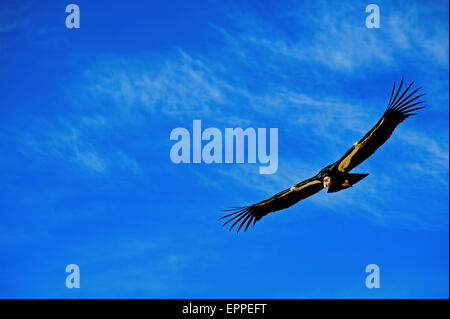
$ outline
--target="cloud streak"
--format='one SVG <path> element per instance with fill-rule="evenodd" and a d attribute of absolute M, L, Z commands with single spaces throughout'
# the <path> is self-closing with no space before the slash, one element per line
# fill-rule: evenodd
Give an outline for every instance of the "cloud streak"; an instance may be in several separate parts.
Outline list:
<path fill-rule="evenodd" d="M 416 30 L 410 21 L 421 21 L 420 7 L 412 6 L 406 15 L 395 12 L 389 14 L 381 31 L 367 30 L 358 16 L 350 15 L 350 19 L 343 19 L 356 9 L 352 6 L 344 6 L 337 9 L 320 7 L 320 14 L 305 17 L 297 12 L 281 13 L 282 17 L 293 17 L 296 22 L 291 26 L 295 30 L 306 24 L 317 26 L 305 40 L 305 31 L 288 37 L 274 24 L 262 23 L 258 18 L 240 13 L 231 18 L 240 33 L 218 26 L 211 26 L 221 37 L 225 46 L 211 49 L 210 55 L 191 53 L 178 49 L 164 57 L 152 55 L 127 58 L 104 57 L 100 63 L 84 68 L 76 91 L 83 92 L 72 106 L 74 110 L 70 117 L 60 121 L 59 126 L 44 125 L 43 136 L 29 135 L 25 140 L 28 149 L 44 156 L 51 156 L 74 163 L 98 174 L 112 174 L 120 170 L 139 177 L 147 167 L 119 146 L 105 146 L 103 140 L 129 131 L 144 132 L 147 123 L 159 121 L 168 125 L 188 124 L 199 118 L 209 126 L 225 127 L 280 127 L 281 148 L 287 150 L 280 162 L 280 172 L 275 176 L 264 179 L 247 171 L 247 165 L 238 169 L 218 167 L 218 172 L 202 179 L 213 181 L 217 175 L 254 189 L 265 196 L 311 176 L 318 167 L 311 167 L 311 161 L 326 165 L 336 160 L 379 119 L 382 113 L 391 84 L 381 93 L 368 90 L 366 95 L 354 95 L 355 91 L 341 93 L 344 88 L 338 81 L 344 71 L 354 75 L 356 79 L 343 81 L 351 87 L 363 76 L 369 78 L 368 71 L 389 72 L 400 54 L 412 59 L 411 52 L 421 51 L 416 60 L 426 64 L 437 59 L 439 68 L 445 69 L 449 66 L 440 59 L 448 55 L 448 46 L 440 40 L 449 38 L 445 30 L 429 34 L 434 28 Z M 370 205 L 364 200 L 368 195 L 372 201 L 381 200 L 380 195 L 390 182 L 388 174 L 402 174 L 405 167 L 414 172 L 412 183 L 432 176 L 448 188 L 448 181 L 441 176 L 448 174 L 448 139 L 442 131 L 433 137 L 414 127 L 396 132 L 389 142 L 391 149 L 403 149 L 403 154 L 416 153 L 415 160 L 400 167 L 383 155 L 362 165 L 379 176 L 368 185 L 365 191 L 354 196 L 343 195 L 340 202 L 349 205 L 357 205 L 381 219 L 383 206 Z M 308 68 L 310 77 L 297 79 L 298 73 L 286 72 L 295 65 L 295 69 Z M 314 202 L 329 208 L 338 206 L 334 200 L 327 202 L 322 198 Z M 331 71 L 327 76 L 312 69 L 311 62 Z M 385 173 L 375 162 L 383 160 L 390 171 Z M 164 152 L 163 144 L 155 143 L 151 151 Z M 291 151 L 290 145 L 303 145 L 303 150 Z M 251 85 L 255 77 L 260 77 L 260 86 Z M 240 59 L 217 58 L 219 54 Z M 429 36 L 430 42 L 416 40 Z M 268 61 L 267 65 L 258 64 L 262 60 Z M 82 107 L 90 102 L 91 108 Z M 407 27 L 400 30 L 399 24 Z M 328 83 L 331 78 L 335 83 Z"/>

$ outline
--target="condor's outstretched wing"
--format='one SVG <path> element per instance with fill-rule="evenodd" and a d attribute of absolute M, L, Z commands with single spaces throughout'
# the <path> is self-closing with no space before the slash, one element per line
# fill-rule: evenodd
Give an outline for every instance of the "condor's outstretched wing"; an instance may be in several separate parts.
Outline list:
<path fill-rule="evenodd" d="M 284 209 L 318 192 L 323 189 L 322 181 L 317 177 L 313 177 L 313 178 L 303 181 L 265 200 L 250 206 L 239 207 L 228 210 L 233 212 L 219 219 L 229 218 L 223 225 L 224 226 L 230 223 L 230 230 L 239 223 L 239 225 L 237 232 L 246 224 L 244 231 L 248 229 L 249 225 L 253 222 L 253 225 L 264 216 L 271 212 L 273 212 Z"/>
<path fill-rule="evenodd" d="M 395 87 L 395 82 L 394 84 L 388 106 L 384 114 L 378 122 L 362 139 L 357 142 L 345 153 L 343 157 L 333 164 L 333 166 L 337 165 L 337 169 L 342 172 L 348 172 L 357 166 L 374 153 L 389 138 L 396 127 L 404 120 L 410 116 L 415 115 L 414 111 L 424 108 L 425 106 L 415 107 L 425 101 L 415 101 L 424 95 L 424 94 L 417 95 L 416 93 L 420 90 L 420 87 L 413 91 L 409 95 L 405 96 L 411 87 L 414 81 L 400 94 L 403 83 L 403 78 L 394 97 Z"/>

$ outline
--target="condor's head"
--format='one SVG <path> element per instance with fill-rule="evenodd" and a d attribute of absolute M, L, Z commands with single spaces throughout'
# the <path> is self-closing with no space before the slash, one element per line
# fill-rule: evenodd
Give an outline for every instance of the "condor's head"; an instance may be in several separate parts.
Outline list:
<path fill-rule="evenodd" d="M 330 186 L 331 184 L 331 178 L 329 176 L 325 176 L 323 179 L 323 184 L 324 188 L 326 188 Z"/>

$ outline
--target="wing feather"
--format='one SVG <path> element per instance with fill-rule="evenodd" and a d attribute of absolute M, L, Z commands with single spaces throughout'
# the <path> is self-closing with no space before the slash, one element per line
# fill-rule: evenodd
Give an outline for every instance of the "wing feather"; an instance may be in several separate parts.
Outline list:
<path fill-rule="evenodd" d="M 337 165 L 337 169 L 343 173 L 347 173 L 357 166 L 370 156 L 383 144 L 387 141 L 397 126 L 408 117 L 417 114 L 412 112 L 424 108 L 424 106 L 414 107 L 425 102 L 423 101 L 414 102 L 425 94 L 414 95 L 422 88 L 416 89 L 404 98 L 403 98 L 415 82 L 411 82 L 407 88 L 400 94 L 403 83 L 402 79 L 393 99 L 392 97 L 395 90 L 395 82 L 389 101 L 387 109 L 381 118 L 369 132 L 361 139 L 357 142 L 333 165 Z"/>
<path fill-rule="evenodd" d="M 253 221 L 253 225 L 264 216 L 270 213 L 287 208 L 301 200 L 306 198 L 318 192 L 323 189 L 322 181 L 316 177 L 315 177 L 297 184 L 267 199 L 255 204 L 249 206 L 232 208 L 224 211 L 231 211 L 233 212 L 220 218 L 218 220 L 229 218 L 223 225 L 224 226 L 233 221 L 234 222 L 229 229 L 230 230 L 238 224 L 239 224 L 237 231 L 238 233 L 245 224 L 244 233 Z"/>

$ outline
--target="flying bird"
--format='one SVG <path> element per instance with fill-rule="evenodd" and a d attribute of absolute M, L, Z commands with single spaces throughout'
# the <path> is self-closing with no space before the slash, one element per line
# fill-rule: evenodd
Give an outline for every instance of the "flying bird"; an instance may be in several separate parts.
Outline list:
<path fill-rule="evenodd" d="M 403 82 L 403 77 L 397 90 L 395 82 L 393 86 L 388 105 L 383 115 L 373 128 L 369 131 L 358 141 L 336 162 L 323 168 L 318 174 L 311 178 L 303 181 L 273 196 L 258 203 L 249 206 L 237 207 L 225 210 L 228 214 L 218 219 L 227 219 L 223 226 L 230 224 L 229 230 L 238 225 L 237 234 L 245 224 L 244 232 L 251 224 L 256 225 L 254 224 L 269 213 L 285 209 L 304 199 L 309 197 L 328 187 L 328 193 L 338 192 L 348 188 L 365 178 L 369 174 L 354 174 L 349 172 L 369 157 L 383 144 L 387 141 L 397 126 L 408 117 L 418 114 L 413 112 L 425 107 L 419 105 L 425 101 L 416 101 L 425 94 L 416 94 L 421 88 L 417 88 L 406 96 L 414 82 L 413 80 L 401 94 Z"/>

